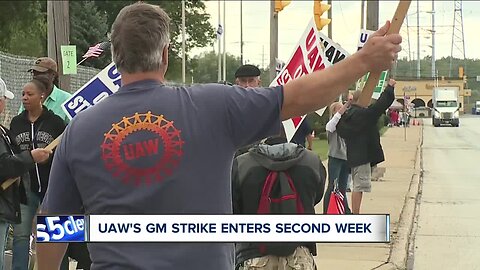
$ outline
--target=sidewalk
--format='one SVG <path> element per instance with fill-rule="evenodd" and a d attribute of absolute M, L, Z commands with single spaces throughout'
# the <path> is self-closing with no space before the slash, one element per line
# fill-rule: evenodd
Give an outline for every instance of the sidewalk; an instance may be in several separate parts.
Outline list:
<path fill-rule="evenodd" d="M 364 244 L 344 243 L 332 244 L 317 244 L 317 255 L 315 259 L 318 269 L 333 269 L 337 270 L 346 269 L 366 270 L 371 269 L 396 269 L 405 267 L 408 239 L 413 218 L 414 203 L 418 188 L 418 178 L 420 174 L 419 157 L 417 150 L 420 146 L 423 126 L 410 126 L 407 130 L 407 140 L 404 139 L 404 128 L 397 127 L 391 128 L 380 139 L 385 153 L 386 161 L 378 165 L 380 169 L 385 167 L 385 174 L 376 181 L 372 181 L 372 192 L 363 195 L 361 213 L 381 214 L 385 213 L 390 214 L 391 244 Z M 317 213 L 322 213 L 323 200 L 316 208 Z M 350 203 L 352 194 L 347 194 Z"/>

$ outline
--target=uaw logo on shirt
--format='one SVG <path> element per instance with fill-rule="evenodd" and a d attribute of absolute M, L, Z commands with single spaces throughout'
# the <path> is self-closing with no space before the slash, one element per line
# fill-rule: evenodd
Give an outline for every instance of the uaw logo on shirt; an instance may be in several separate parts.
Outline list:
<path fill-rule="evenodd" d="M 120 122 L 113 124 L 109 132 L 104 134 L 104 141 L 101 146 L 102 152 L 102 157 L 105 167 L 111 172 L 113 176 L 120 179 L 124 184 L 133 184 L 138 186 L 144 183 L 147 185 L 161 181 L 164 177 L 171 175 L 179 163 L 183 154 L 182 147 L 184 143 L 180 135 L 181 131 L 175 128 L 173 121 L 169 121 L 162 115 L 155 115 L 150 112 L 145 113 L 136 113 L 132 116 L 123 118 Z"/>

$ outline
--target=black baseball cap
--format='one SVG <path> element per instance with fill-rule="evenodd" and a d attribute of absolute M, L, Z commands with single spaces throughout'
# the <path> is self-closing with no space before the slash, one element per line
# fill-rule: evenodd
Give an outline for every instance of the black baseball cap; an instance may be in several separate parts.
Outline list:
<path fill-rule="evenodd" d="M 261 72 L 258 67 L 248 64 L 246 64 L 241 66 L 236 70 L 235 74 L 235 78 L 244 77 L 255 77 L 260 76 Z"/>

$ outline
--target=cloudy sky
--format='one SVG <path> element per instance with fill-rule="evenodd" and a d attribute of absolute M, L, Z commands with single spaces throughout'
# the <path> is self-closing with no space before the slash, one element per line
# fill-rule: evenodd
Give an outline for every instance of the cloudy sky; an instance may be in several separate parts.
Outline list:
<path fill-rule="evenodd" d="M 243 24 L 244 58 L 247 63 L 251 63 L 261 66 L 268 66 L 269 60 L 269 34 L 270 30 L 269 17 L 270 1 L 243 1 Z M 313 1 L 307 1 L 293 0 L 279 15 L 279 47 L 278 52 L 280 60 L 287 61 L 291 54 L 293 49 L 309 21 L 313 16 Z M 334 0 L 332 5 L 333 15 L 333 40 L 351 53 L 355 51 L 360 29 L 361 1 L 338 1 Z M 435 1 L 435 28 L 436 32 L 435 41 L 436 45 L 435 52 L 437 58 L 450 56 L 451 52 L 454 12 L 454 1 Z M 480 51 L 477 47 L 480 42 L 480 37 L 475 30 L 480 26 L 480 1 L 463 1 L 463 15 L 466 57 L 471 58 L 480 58 Z M 240 1 L 226 1 L 226 17 L 225 28 L 227 52 L 240 56 Z M 417 54 L 417 1 L 412 1 L 408 14 L 408 29 L 405 21 L 400 32 L 405 40 L 402 46 L 404 50 L 399 57 L 408 57 L 408 47 L 410 42 L 410 53 L 414 60 Z M 430 30 L 432 26 L 431 19 L 432 1 L 419 1 L 420 19 L 420 58 L 432 54 L 431 46 L 432 42 Z M 395 11 L 398 1 L 380 1 L 380 24 L 391 18 Z M 218 1 L 206 1 L 207 12 L 211 14 L 210 23 L 216 27 L 218 23 Z M 197 49 L 192 53 L 197 54 L 212 48 Z M 454 56 L 460 57 L 460 51 L 454 48 Z M 221 4 L 222 22 L 223 20 L 223 0 Z M 327 35 L 327 28 L 322 31 Z M 214 44 L 217 51 L 218 44 Z"/>

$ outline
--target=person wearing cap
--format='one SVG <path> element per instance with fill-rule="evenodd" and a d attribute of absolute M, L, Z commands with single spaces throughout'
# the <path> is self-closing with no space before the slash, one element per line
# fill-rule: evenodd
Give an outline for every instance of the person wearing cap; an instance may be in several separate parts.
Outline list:
<path fill-rule="evenodd" d="M 252 87 L 252 88 L 261 86 L 261 81 L 260 77 L 261 71 L 255 65 L 246 64 L 241 66 L 236 70 L 235 75 L 235 84 L 245 88 Z M 259 143 L 259 141 L 254 143 L 243 146 L 236 151 L 235 156 L 236 157 L 247 152 L 250 148 Z"/>
<path fill-rule="evenodd" d="M 41 163 L 46 161 L 52 152 L 43 148 L 39 148 L 29 151 L 23 151 L 21 152 L 10 131 L 5 127 L 0 124 L 0 183 L 1 187 L 0 198 L 0 231 L 0 270 L 4 268 L 4 254 L 7 232 L 9 224 L 17 224 L 21 222 L 21 210 L 20 203 L 26 204 L 26 196 L 24 186 L 14 182 L 10 184 L 12 179 L 21 177 L 22 182 L 25 178 L 22 176 L 35 166 L 36 163 Z M 0 77 L 0 115 L 4 110 L 6 105 L 7 99 L 12 100 L 14 96 L 13 92 L 8 91 L 4 81 Z"/>
<path fill-rule="evenodd" d="M 261 81 L 260 77 L 261 71 L 256 66 L 248 64 L 247 64 L 240 66 L 235 73 L 235 82 L 236 84 L 245 88 L 250 87 L 260 87 L 261 83 Z"/>
<path fill-rule="evenodd" d="M 5 83 L 0 77 L 0 99 L 10 99 L 10 100 L 14 99 L 14 95 L 11 91 L 7 90 L 7 88 Z M 1 108 L 0 113 L 3 112 L 4 107 Z"/>
<path fill-rule="evenodd" d="M 63 110 L 61 105 L 73 95 L 57 87 L 58 83 L 58 67 L 56 62 L 52 58 L 46 57 L 42 57 L 37 59 L 31 69 L 27 70 L 33 73 L 33 78 L 34 78 L 40 75 L 48 75 L 50 79 L 50 84 L 47 90 L 45 100 L 43 104 L 47 109 L 51 110 L 55 114 L 59 116 L 63 119 L 65 123 L 68 123 L 70 120 Z M 24 109 L 23 105 L 21 105 L 18 113 L 20 114 Z"/>

